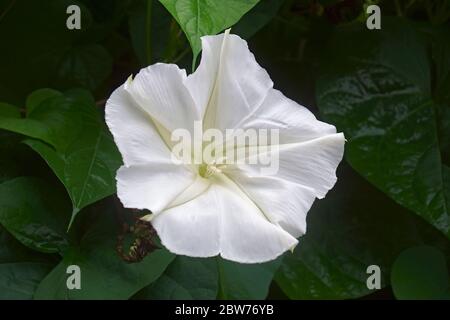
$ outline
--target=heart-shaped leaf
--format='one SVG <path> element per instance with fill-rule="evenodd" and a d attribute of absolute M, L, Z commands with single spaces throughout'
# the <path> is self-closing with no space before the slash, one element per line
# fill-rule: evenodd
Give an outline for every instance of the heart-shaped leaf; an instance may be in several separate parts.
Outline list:
<path fill-rule="evenodd" d="M 449 241 L 441 233 L 421 219 L 394 202 L 363 179 L 347 165 L 341 165 L 338 171 L 338 180 L 336 186 L 328 193 L 326 198 L 315 203 L 308 214 L 308 231 L 302 238 L 292 254 L 287 253 L 275 278 L 278 285 L 290 299 L 342 299 L 357 298 L 375 292 L 376 288 L 367 286 L 367 280 L 373 273 L 368 271 L 368 267 L 374 265 L 380 267 L 379 280 L 381 288 L 389 285 L 391 266 L 400 252 L 409 247 L 424 244 L 428 244 L 439 248 L 448 255 L 450 251 Z"/>
<path fill-rule="evenodd" d="M 450 300 L 450 286 L 449 271 L 447 267 L 445 255 L 439 250 L 433 247 L 427 246 L 420 246 L 407 249 L 400 254 L 393 265 L 391 273 L 391 278 L 392 288 L 396 298 L 409 300 L 412 299 L 416 300 L 433 299 L 445 299 Z"/>
<path fill-rule="evenodd" d="M 198 55 L 201 50 L 201 42 L 200 38 L 205 35 L 214 35 L 233 25 L 247 12 L 260 1 L 258 0 L 250 0 L 246 1 L 236 0 L 230 0 L 226 1 L 218 0 L 159 0 L 177 21 L 186 35 L 190 43 L 192 49 L 195 62 Z"/>
<path fill-rule="evenodd" d="M 26 118 L 10 117 L 0 117 L 0 128 L 22 134 L 36 139 L 28 139 L 24 142 L 42 156 L 67 189 L 73 205 L 72 221 L 82 208 L 115 192 L 115 173 L 121 162 L 121 157 L 104 123 L 100 118 L 93 100 L 89 93 L 81 90 L 68 92 L 64 95 L 46 91 L 47 95 L 41 93 L 32 95 L 28 100 L 28 114 Z M 43 100 L 36 106 L 38 99 Z"/>
<path fill-rule="evenodd" d="M 166 268 L 176 256 L 163 249 L 157 249 L 149 254 L 141 261 L 137 263 L 128 263 L 123 261 L 116 250 L 117 241 L 121 226 L 116 219 L 117 210 L 107 198 L 82 211 L 81 216 L 74 228 L 82 232 L 77 243 L 73 241 L 72 245 L 64 254 L 63 259 L 48 275 L 40 284 L 34 295 L 34 299 L 128 299 L 140 290 L 159 278 Z M 81 289 L 68 290 L 67 281 L 69 276 L 68 267 L 73 265 L 78 266 L 80 271 L 80 281 Z"/>
<path fill-rule="evenodd" d="M 207 259 L 203 258 L 193 258 L 182 256 L 177 256 L 169 266 L 161 277 L 152 284 L 139 292 L 134 298 L 139 299 L 159 299 L 163 300 L 176 299 L 183 300 L 198 299 L 202 300 L 209 299 L 215 299 L 218 291 L 218 274 L 216 261 L 211 258 Z"/>
<path fill-rule="evenodd" d="M 37 253 L 23 246 L 8 233 L 4 228 L 0 226 L 0 299 L 5 300 L 11 299 L 18 300 L 32 299 L 35 291 L 40 282 L 51 270 L 55 263 L 52 256 Z"/>
<path fill-rule="evenodd" d="M 47 253 L 63 252 L 68 247 L 68 241 L 66 237 L 66 227 L 70 218 L 70 201 L 67 206 L 65 194 L 54 188 L 48 183 L 41 179 L 29 177 L 19 177 L 0 184 L 0 223 L 23 244 L 35 250 Z"/>
<path fill-rule="evenodd" d="M 346 158 L 354 168 L 376 186 L 399 203 L 413 211 L 450 237 L 450 170 L 443 156 L 442 143 L 441 131 L 442 116 L 450 116 L 450 104 L 438 102 L 433 95 L 431 64 L 427 51 L 428 43 L 411 25 L 403 21 L 393 21 L 384 18 L 382 30 L 369 33 L 363 25 L 353 25 L 341 28 L 335 35 L 330 44 L 317 87 L 317 95 L 319 107 L 325 118 L 344 132 L 348 142 L 346 146 Z"/>

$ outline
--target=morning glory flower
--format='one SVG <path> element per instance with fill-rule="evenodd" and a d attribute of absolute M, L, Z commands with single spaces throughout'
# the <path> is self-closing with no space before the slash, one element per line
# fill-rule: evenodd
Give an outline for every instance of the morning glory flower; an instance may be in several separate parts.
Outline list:
<path fill-rule="evenodd" d="M 106 121 L 123 158 L 124 165 L 117 172 L 117 194 L 125 208 L 149 209 L 152 214 L 143 218 L 151 222 L 165 247 L 176 254 L 198 257 L 209 257 L 219 255 L 226 259 L 244 263 L 257 263 L 271 260 L 297 245 L 299 237 L 306 232 L 306 215 L 315 199 L 324 197 L 336 182 L 336 169 L 343 156 L 345 138 L 342 133 L 336 133 L 336 127 L 317 120 L 309 110 L 284 96 L 281 92 L 273 88 L 273 83 L 267 73 L 257 62 L 243 39 L 226 31 L 219 35 L 202 37 L 202 58 L 197 70 L 189 75 L 175 65 L 158 63 L 143 69 L 113 92 L 106 105 Z M 240 160 L 248 160 L 261 152 L 277 160 L 276 170 L 264 170 L 264 165 L 257 161 L 225 161 L 232 150 L 219 143 L 224 152 L 211 161 L 174 161 L 173 157 L 176 141 L 172 138 L 179 128 L 190 134 L 194 151 L 207 145 L 197 134 L 199 129 L 204 132 L 212 128 L 221 132 L 229 130 L 277 131 L 276 147 L 272 140 L 237 144 L 233 149 L 267 147 L 267 149 L 243 153 Z M 224 140 L 229 140 L 228 134 L 223 134 Z M 196 154 L 188 159 L 197 159 Z"/>

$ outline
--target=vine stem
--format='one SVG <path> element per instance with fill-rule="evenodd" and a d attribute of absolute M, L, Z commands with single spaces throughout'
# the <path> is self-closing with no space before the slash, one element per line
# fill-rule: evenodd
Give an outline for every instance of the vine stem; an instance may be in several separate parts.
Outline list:
<path fill-rule="evenodd" d="M 398 16 L 402 17 L 403 15 L 402 9 L 400 4 L 399 0 L 394 0 L 396 11 Z"/>
<path fill-rule="evenodd" d="M 8 6 L 6 8 L 0 15 L 0 21 L 4 20 L 3 19 L 12 8 L 16 2 L 16 0 L 12 0 Z"/>

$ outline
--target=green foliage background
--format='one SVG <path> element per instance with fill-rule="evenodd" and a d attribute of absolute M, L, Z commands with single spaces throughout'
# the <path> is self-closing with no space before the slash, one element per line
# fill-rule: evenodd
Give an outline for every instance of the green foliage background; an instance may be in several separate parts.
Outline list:
<path fill-rule="evenodd" d="M 410 299 L 450 299 L 449 269 L 450 246 L 450 0 L 400 0 L 392 1 L 360 0 L 219 0 L 78 0 L 0 0 L 0 229 L 0 299 L 253 299 L 276 298 L 305 299 L 342 299 L 368 297 Z M 173 255 L 159 245 L 149 229 L 136 223 L 136 217 L 143 213 L 124 209 L 115 196 L 115 173 L 122 160 L 104 123 L 103 110 L 105 100 L 113 90 L 141 68 L 156 62 L 176 63 L 188 70 L 194 70 L 201 53 L 200 39 L 202 35 L 219 33 L 228 27 L 247 40 L 259 63 L 267 69 L 278 89 L 345 133 L 347 139 L 345 160 L 338 169 L 338 183 L 325 199 L 316 202 L 308 215 L 308 231 L 294 252 L 267 264 L 243 265 L 216 258 L 200 259 Z M 379 4 L 382 14 L 382 30 L 367 30 L 365 9 L 372 4 Z M 66 9 L 69 4 L 79 4 L 82 12 L 82 30 L 68 30 Z M 68 290 L 66 267 L 73 264 L 80 265 L 82 272 L 82 290 Z M 368 265 L 380 265 L 383 289 L 376 291 L 366 287 Z"/>

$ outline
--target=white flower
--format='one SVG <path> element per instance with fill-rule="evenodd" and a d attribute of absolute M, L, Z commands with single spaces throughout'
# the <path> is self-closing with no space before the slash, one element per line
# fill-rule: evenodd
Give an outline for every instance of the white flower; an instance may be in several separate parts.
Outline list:
<path fill-rule="evenodd" d="M 310 111 L 284 96 L 276 89 L 266 71 L 256 62 L 245 41 L 235 35 L 226 33 L 202 38 L 202 58 L 198 69 L 188 76 L 174 64 L 156 64 L 141 70 L 134 79 L 129 79 L 112 94 L 106 105 L 106 120 L 125 163 L 117 172 L 117 195 L 126 208 L 149 209 L 153 213 L 149 218 L 165 247 L 173 253 L 197 257 L 208 257 L 220 254 L 223 258 L 243 263 L 254 263 L 272 260 L 298 243 L 297 238 L 306 232 L 306 215 L 316 197 L 321 199 L 336 182 L 335 170 L 342 159 L 345 139 L 342 133 L 337 133 L 334 126 L 318 121 Z M 217 168 L 198 165 L 176 164 L 171 160 L 171 132 L 182 127 L 193 133 L 194 122 L 203 120 L 203 128 L 232 129 L 279 129 L 279 169 L 276 175 L 265 176 L 258 164 L 233 164 Z"/>

